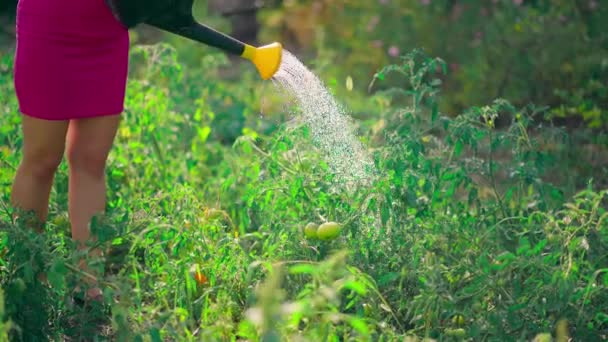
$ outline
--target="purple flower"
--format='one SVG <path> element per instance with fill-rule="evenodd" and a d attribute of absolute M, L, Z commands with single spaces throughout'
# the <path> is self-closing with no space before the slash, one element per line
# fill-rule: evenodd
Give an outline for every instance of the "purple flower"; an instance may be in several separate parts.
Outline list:
<path fill-rule="evenodd" d="M 400 52 L 399 48 L 393 45 L 388 50 L 388 54 L 392 57 L 398 57 L 400 53 Z"/>
<path fill-rule="evenodd" d="M 431 0 L 420 0 L 420 3 L 423 5 L 429 5 L 431 2 Z"/>
<path fill-rule="evenodd" d="M 515 0 L 511 1 L 517 6 L 518 6 L 522 5 L 523 1 L 524 0 Z"/>

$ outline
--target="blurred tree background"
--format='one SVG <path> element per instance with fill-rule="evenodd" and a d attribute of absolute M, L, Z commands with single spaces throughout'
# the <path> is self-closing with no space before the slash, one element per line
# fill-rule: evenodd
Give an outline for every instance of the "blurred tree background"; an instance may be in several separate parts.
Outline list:
<path fill-rule="evenodd" d="M 449 113 L 457 113 L 468 106 L 485 104 L 499 97 L 506 98 L 518 105 L 532 103 L 551 106 L 551 118 L 565 120 L 570 125 L 577 125 L 583 122 L 592 127 L 605 127 L 608 120 L 608 15 L 608 4 L 592 0 L 398 0 L 357 1 L 349 0 L 315 0 L 311 1 L 283 1 L 273 4 L 274 9 L 261 14 L 264 30 L 287 41 L 295 41 L 300 48 L 319 54 L 329 54 L 333 62 L 326 70 L 330 75 L 339 79 L 351 75 L 360 90 L 364 90 L 374 73 L 383 65 L 397 58 L 404 52 L 419 47 L 431 55 L 442 57 L 449 64 L 449 71 L 444 81 L 442 110 Z"/>
<path fill-rule="evenodd" d="M 256 44 L 278 40 L 316 69 L 326 82 L 340 82 L 350 76 L 354 81 L 355 92 L 349 92 L 349 98 L 364 93 L 377 70 L 388 63 L 396 62 L 402 54 L 415 48 L 420 48 L 430 55 L 439 56 L 447 62 L 449 69 L 443 80 L 441 110 L 453 116 L 470 106 L 486 104 L 497 98 L 506 98 L 519 107 L 531 103 L 550 108 L 542 118 L 570 127 L 585 126 L 596 129 L 605 129 L 608 125 L 608 11 L 606 2 L 595 0 L 382 0 L 371 1 L 351 0 L 210 0 L 196 2 L 197 14 L 200 19 L 247 42 Z M 14 31 L 11 26 L 17 1 L 6 0 L 0 6 L 5 43 Z M 142 42 L 163 39 L 145 28 L 139 28 Z M 194 54 L 205 49 L 186 52 Z"/>

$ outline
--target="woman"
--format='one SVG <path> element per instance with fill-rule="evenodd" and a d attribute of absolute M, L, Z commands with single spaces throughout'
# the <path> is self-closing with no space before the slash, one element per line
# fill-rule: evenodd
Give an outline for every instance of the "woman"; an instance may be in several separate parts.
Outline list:
<path fill-rule="evenodd" d="M 13 206 L 24 211 L 33 211 L 42 225 L 47 219 L 49 197 L 55 173 L 65 153 L 69 164 L 69 214 L 73 238 L 83 249 L 90 238 L 89 223 L 92 217 L 104 211 L 106 202 L 105 166 L 118 127 L 123 107 L 128 65 L 129 37 L 127 28 L 117 21 L 103 0 L 19 0 L 17 11 L 17 43 L 14 74 L 15 87 L 22 117 L 23 157 L 14 180 L 11 197 Z M 89 297 L 97 298 L 102 292 L 94 286 L 86 292 Z"/>

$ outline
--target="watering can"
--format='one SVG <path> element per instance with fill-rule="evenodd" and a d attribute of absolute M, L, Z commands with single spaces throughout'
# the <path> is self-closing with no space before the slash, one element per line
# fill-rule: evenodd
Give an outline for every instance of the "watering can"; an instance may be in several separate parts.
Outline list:
<path fill-rule="evenodd" d="M 278 71 L 282 57 L 282 45 L 276 42 L 271 44 L 259 47 L 252 46 L 200 23 L 195 20 L 192 11 L 194 0 L 105 0 L 116 18 L 129 29 L 143 23 L 222 50 L 228 53 L 242 57 L 252 62 L 263 80 L 268 80 Z"/>

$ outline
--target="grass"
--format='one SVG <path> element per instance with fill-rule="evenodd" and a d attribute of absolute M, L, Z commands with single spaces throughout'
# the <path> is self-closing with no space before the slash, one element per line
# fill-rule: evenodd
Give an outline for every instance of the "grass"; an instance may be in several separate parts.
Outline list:
<path fill-rule="evenodd" d="M 601 341 L 608 336 L 608 234 L 607 191 L 601 186 L 606 169 L 590 167 L 578 149 L 582 144 L 606 146 L 606 135 L 574 134 L 555 127 L 540 128 L 532 123 L 544 110 L 535 107 L 515 108 L 505 100 L 470 109 L 453 118 L 436 111 L 441 84 L 433 79 L 444 63 L 416 51 L 376 74 L 376 85 L 389 75 L 399 75 L 404 86 L 371 94 L 367 101 L 376 107 L 360 124 L 361 139 L 370 147 L 378 172 L 369 188 L 347 189 L 335 180 L 305 128 L 283 125 L 290 117 L 278 103 L 260 119 L 259 104 L 272 95 L 269 87 L 257 87 L 255 75 L 245 72 L 239 82 L 212 82 L 223 59 L 213 55 L 200 60 L 202 68 L 182 67 L 175 50 L 166 44 L 134 49 L 133 58 L 140 67 L 131 74 L 123 123 L 108 162 L 108 212 L 91 223 L 106 257 L 89 263 L 104 272 L 104 305 L 81 307 L 70 301 L 71 291 L 82 276 L 74 266 L 79 256 L 71 242 L 66 214 L 67 169 L 63 163 L 57 175 L 45 234 L 36 234 L 10 218 L 9 191 L 21 144 L 17 106 L 11 79 L 12 56 L 0 57 L 0 185 L 2 189 L 0 203 L 0 275 L 4 304 L 0 306 L 0 339 L 28 340 L 76 340 L 83 335 L 95 340 L 146 341 L 279 341 L 365 341 L 422 340 L 527 341 L 552 335 L 557 340 Z M 306 239 L 302 230 L 307 223 L 341 222 L 344 228 L 339 238 L 328 241 Z M 514 118 L 505 128 L 496 129 L 494 119 L 508 113 Z M 40 270 L 48 273 L 49 284 L 40 283 L 35 276 Z"/>

